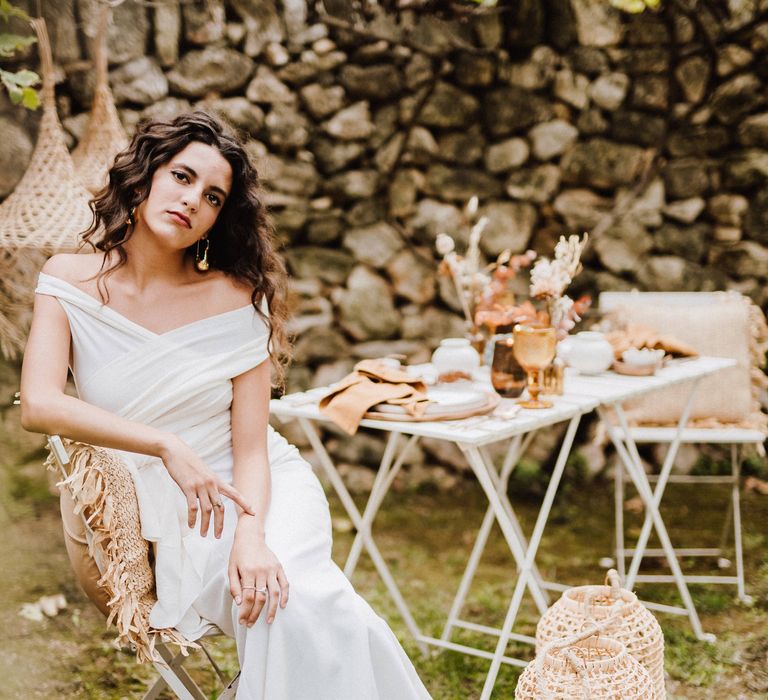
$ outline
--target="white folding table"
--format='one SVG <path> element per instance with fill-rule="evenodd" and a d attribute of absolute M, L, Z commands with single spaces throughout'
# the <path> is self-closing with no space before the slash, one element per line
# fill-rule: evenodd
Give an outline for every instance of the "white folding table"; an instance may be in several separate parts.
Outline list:
<path fill-rule="evenodd" d="M 363 419 L 360 426 L 388 432 L 385 450 L 363 513 L 358 510 L 326 450 L 315 425 L 329 420 L 318 410 L 317 402 L 327 387 L 289 395 L 271 401 L 270 412 L 282 421 L 297 419 L 357 531 L 344 571 L 351 578 L 363 548 L 367 551 L 411 634 L 423 653 L 432 645 L 492 660 L 481 698 L 489 699 L 501 664 L 525 666 L 527 661 L 505 655 L 510 639 L 534 644 L 533 637 L 512 632 L 526 589 L 531 595 L 541 615 L 548 608 L 547 590 L 563 590 L 566 586 L 544 581 L 535 564 L 536 555 L 581 417 L 595 409 L 607 421 L 609 408 L 623 433 L 621 439 L 609 430 L 621 461 L 637 489 L 659 539 L 685 607 L 655 606 L 667 612 L 687 615 L 698 638 L 707 640 L 658 507 L 665 483 L 661 478 L 653 492 L 630 433 L 623 405 L 629 400 L 675 384 L 691 383 L 690 399 L 678 425 L 678 439 L 672 442 L 661 474 L 669 471 L 677 453 L 681 429 L 686 425 L 696 387 L 701 378 L 734 365 L 734 360 L 704 357 L 691 360 L 673 362 L 651 377 L 631 377 L 608 373 L 589 377 L 567 372 L 564 396 L 554 397 L 552 409 L 522 410 L 510 419 L 493 414 L 454 421 L 413 422 Z M 371 534 L 373 520 L 404 460 L 407 449 L 422 436 L 454 442 L 462 451 L 488 499 L 489 504 L 440 638 L 426 636 L 419 628 Z M 517 566 L 518 576 L 502 629 L 461 620 L 460 614 L 495 519 L 498 523 Z M 507 496 L 508 478 L 536 432 L 559 423 L 568 423 L 531 537 L 526 538 Z M 450 641 L 453 628 L 468 629 L 498 637 L 494 652 Z M 509 444 L 502 466 L 497 470 L 487 450 L 489 444 L 508 440 Z"/>

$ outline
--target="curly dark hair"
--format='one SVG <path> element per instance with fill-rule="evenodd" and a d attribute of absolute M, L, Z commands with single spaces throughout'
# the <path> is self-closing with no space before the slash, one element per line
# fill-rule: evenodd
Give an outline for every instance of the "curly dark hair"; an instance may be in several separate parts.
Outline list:
<path fill-rule="evenodd" d="M 102 284 L 103 278 L 127 263 L 127 253 L 123 245 L 131 236 L 133 229 L 127 222 L 131 210 L 147 198 L 155 171 L 192 142 L 200 142 L 216 148 L 232 167 L 231 190 L 209 234 L 210 245 L 208 256 L 210 267 L 220 270 L 252 287 L 252 304 L 268 325 L 272 360 L 278 386 L 284 387 L 284 368 L 290 357 L 290 347 L 285 326 L 287 318 L 287 274 L 283 263 L 276 251 L 274 232 L 261 196 L 262 192 L 257 172 L 238 137 L 210 114 L 200 111 L 181 114 L 171 121 L 149 120 L 140 122 L 128 148 L 118 154 L 109 172 L 108 183 L 90 202 L 94 217 L 92 224 L 82 235 L 83 244 L 105 253 L 97 283 L 103 302 L 107 304 L 109 296 Z M 119 260 L 105 271 L 104 266 L 110 251 L 116 251 Z M 265 297 L 269 307 L 269 317 L 263 314 L 258 304 Z M 195 245 L 187 248 L 186 255 L 194 255 Z"/>

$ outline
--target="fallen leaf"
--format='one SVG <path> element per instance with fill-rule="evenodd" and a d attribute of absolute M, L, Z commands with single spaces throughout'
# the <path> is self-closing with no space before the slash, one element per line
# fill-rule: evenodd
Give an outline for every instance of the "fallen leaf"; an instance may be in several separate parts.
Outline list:
<path fill-rule="evenodd" d="M 38 603 L 43 613 L 49 617 L 55 617 L 59 611 L 67 607 L 67 602 L 63 594 L 55 594 L 57 595 L 44 596 L 39 599 Z"/>
<path fill-rule="evenodd" d="M 626 500 L 624 504 L 625 508 L 628 512 L 635 513 L 642 513 L 645 507 L 642 499 L 639 495 L 632 498 L 627 500 Z"/>
<path fill-rule="evenodd" d="M 45 616 L 50 617 L 56 616 L 59 612 L 67 607 L 67 602 L 64 594 L 56 594 L 49 596 L 43 596 L 33 603 L 27 603 L 23 604 L 19 614 L 27 619 L 37 622 L 41 622 Z"/>
<path fill-rule="evenodd" d="M 768 482 L 765 481 L 752 476 L 749 477 L 744 480 L 744 488 L 745 492 L 755 491 L 761 495 L 768 495 Z"/>
<path fill-rule="evenodd" d="M 19 613 L 22 617 L 35 622 L 39 622 L 43 621 L 44 617 L 43 613 L 40 607 L 37 603 L 27 603 L 23 604 Z"/>
<path fill-rule="evenodd" d="M 332 518 L 332 525 L 334 530 L 341 533 L 351 532 L 354 528 L 352 521 L 347 518 L 342 517 Z"/>

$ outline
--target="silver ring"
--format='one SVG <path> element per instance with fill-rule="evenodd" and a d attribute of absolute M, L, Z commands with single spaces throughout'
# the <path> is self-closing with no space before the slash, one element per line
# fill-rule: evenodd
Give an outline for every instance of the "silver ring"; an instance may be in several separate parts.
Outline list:
<path fill-rule="evenodd" d="M 257 593 L 262 593 L 266 595 L 268 594 L 268 589 L 266 586 L 261 588 L 259 588 L 254 585 L 252 586 L 241 586 L 241 590 L 246 590 L 251 589 L 255 591 Z"/>
<path fill-rule="evenodd" d="M 214 503 L 213 504 L 214 507 L 219 508 L 224 508 L 224 504 L 223 501 L 219 500 Z"/>

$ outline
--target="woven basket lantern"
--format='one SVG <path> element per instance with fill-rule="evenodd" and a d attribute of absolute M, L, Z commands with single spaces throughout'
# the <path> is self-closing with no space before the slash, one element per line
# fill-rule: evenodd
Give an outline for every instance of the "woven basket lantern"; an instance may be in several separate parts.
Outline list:
<path fill-rule="evenodd" d="M 526 668 L 520 677 L 515 692 L 515 700 L 655 700 L 655 693 L 651 679 L 646 669 L 635 660 L 620 642 L 598 633 L 593 628 L 574 637 L 548 644 Z"/>
<path fill-rule="evenodd" d="M 654 696 L 658 700 L 666 698 L 664 680 L 664 642 L 662 630 L 654 617 L 638 600 L 635 594 L 620 587 L 618 573 L 611 569 L 606 577 L 606 585 L 580 586 L 565 591 L 562 596 L 540 619 L 536 632 L 536 648 L 538 653 L 553 641 L 570 637 L 584 629 L 590 623 L 599 626 L 603 634 L 623 644 L 627 650 L 648 672 L 653 683 Z"/>
<path fill-rule="evenodd" d="M 56 111 L 52 52 L 44 20 L 38 18 L 31 21 L 37 35 L 41 61 L 43 111 L 36 146 L 26 171 L 14 191 L 0 206 L 0 349 L 7 358 L 15 357 L 23 346 L 30 320 L 35 275 L 46 258 L 54 252 L 76 250 L 79 235 L 93 222 L 88 202 L 90 195 L 80 182 L 66 146 L 65 136 Z"/>
<path fill-rule="evenodd" d="M 114 161 L 114 157 L 128 145 L 128 139 L 119 119 L 108 80 L 108 66 L 106 42 L 109 22 L 111 15 L 111 5 L 102 4 L 99 11 L 97 28 L 91 43 L 91 51 L 95 68 L 95 85 L 92 109 L 84 135 L 72 153 L 72 158 L 77 173 L 86 188 L 94 194 L 107 184 L 108 171 Z"/>

